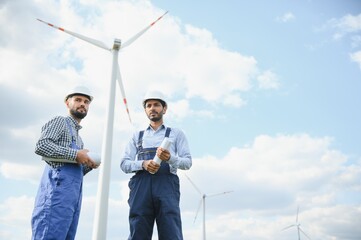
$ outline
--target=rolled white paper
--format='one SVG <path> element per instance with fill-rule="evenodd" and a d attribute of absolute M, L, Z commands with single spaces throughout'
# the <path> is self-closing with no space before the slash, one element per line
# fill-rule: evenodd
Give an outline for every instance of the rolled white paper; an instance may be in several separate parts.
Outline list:
<path fill-rule="evenodd" d="M 171 140 L 170 142 L 168 137 L 165 137 L 162 142 L 160 146 L 160 147 L 164 149 L 169 150 L 170 144 L 171 146 Z M 160 165 L 162 161 L 156 154 L 153 160 L 153 161 L 159 165 Z"/>
<path fill-rule="evenodd" d="M 98 165 L 101 163 L 101 156 L 98 154 L 94 152 L 89 152 L 87 153 L 90 158 Z"/>

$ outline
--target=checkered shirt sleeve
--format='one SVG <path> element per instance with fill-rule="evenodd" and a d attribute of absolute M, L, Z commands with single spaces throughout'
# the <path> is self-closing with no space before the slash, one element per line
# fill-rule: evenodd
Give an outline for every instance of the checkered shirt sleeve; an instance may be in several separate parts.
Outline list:
<path fill-rule="evenodd" d="M 36 144 L 35 153 L 41 156 L 53 158 L 73 160 L 76 164 L 76 158 L 77 150 L 71 148 L 72 137 L 66 123 L 66 117 L 58 116 L 52 119 L 43 126 L 41 132 L 41 136 Z M 63 165 L 65 163 L 57 162 L 49 162 L 47 161 L 49 165 L 55 168 Z M 83 148 L 83 143 L 80 137 L 76 137 L 76 142 L 79 147 Z M 76 129 L 73 122 L 74 120 L 69 117 L 71 120 L 72 124 L 70 124 L 73 129 L 73 132 L 76 134 L 78 129 Z"/>

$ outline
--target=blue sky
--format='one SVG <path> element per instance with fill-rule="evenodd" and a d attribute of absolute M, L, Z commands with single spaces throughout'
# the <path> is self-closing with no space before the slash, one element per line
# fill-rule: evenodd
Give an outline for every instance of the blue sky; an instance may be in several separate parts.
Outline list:
<path fill-rule="evenodd" d="M 36 17 L 111 45 L 115 37 L 125 41 L 167 11 L 167 15 L 145 34 L 119 54 L 119 62 L 133 123 L 129 123 L 117 88 L 111 172 L 107 239 L 126 239 L 128 232 L 128 192 L 127 183 L 131 175 L 124 174 L 119 167 L 121 153 L 132 132 L 146 127 L 147 120 L 141 106 L 142 97 L 148 89 L 159 89 L 168 97 L 169 109 L 164 120 L 170 126 L 182 128 L 188 137 L 193 157 L 193 166 L 188 172 L 178 171 L 181 182 L 181 207 L 185 239 L 202 239 L 202 213 L 194 221 L 201 196 L 186 177 L 185 173 L 204 194 L 211 194 L 231 190 L 231 193 L 206 198 L 206 215 L 207 239 L 250 239 L 254 240 L 277 239 L 297 239 L 296 228 L 280 230 L 294 223 L 298 206 L 301 228 L 314 240 L 353 240 L 361 238 L 361 149 L 361 114 L 359 109 L 361 82 L 361 4 L 357 0 L 338 1 L 187 1 L 96 1 L 56 1 L 32 0 L 24 2 L 3 0 L 0 5 L 0 107 L 2 114 L 0 121 L 0 186 L 3 190 L 0 195 L 0 239 L 30 239 L 30 217 L 37 188 L 44 164 L 33 150 L 42 125 L 53 116 L 67 114 L 62 100 L 67 91 L 77 84 L 87 84 L 93 91 L 95 97 L 81 131 L 87 149 L 101 153 L 111 66 L 111 54 L 36 21 Z M 99 171 L 94 171 L 85 177 L 83 208 L 77 236 L 81 239 L 91 239 Z"/>

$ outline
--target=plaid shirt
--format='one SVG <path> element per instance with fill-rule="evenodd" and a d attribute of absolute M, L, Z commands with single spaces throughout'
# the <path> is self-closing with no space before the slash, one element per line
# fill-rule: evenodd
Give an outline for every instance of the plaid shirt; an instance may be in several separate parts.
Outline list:
<path fill-rule="evenodd" d="M 57 116 L 52 119 L 43 126 L 41 132 L 41 136 L 36 144 L 35 153 L 41 156 L 52 158 L 72 160 L 76 165 L 76 162 L 77 149 L 71 149 L 72 138 L 75 137 L 75 142 L 79 149 L 83 149 L 84 144 L 78 132 L 82 127 L 70 116 L 65 117 L 61 116 Z M 46 161 L 51 167 L 56 168 L 63 166 L 66 163 L 60 162 L 50 161 Z M 84 175 L 92 169 L 84 165 Z M 68 120 L 72 129 L 73 136 L 71 135 L 70 130 L 66 121 Z"/>

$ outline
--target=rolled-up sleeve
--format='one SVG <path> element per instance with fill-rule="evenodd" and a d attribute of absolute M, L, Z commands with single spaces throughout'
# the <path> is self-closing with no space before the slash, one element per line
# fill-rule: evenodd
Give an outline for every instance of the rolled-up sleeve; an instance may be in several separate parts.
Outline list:
<path fill-rule="evenodd" d="M 71 142 L 71 136 L 68 136 L 67 131 L 65 120 L 63 117 L 55 117 L 43 126 L 42 129 L 41 136 L 36 144 L 35 153 L 41 156 L 60 159 L 67 159 L 76 162 L 76 158 L 77 150 L 65 145 L 67 142 Z"/>

